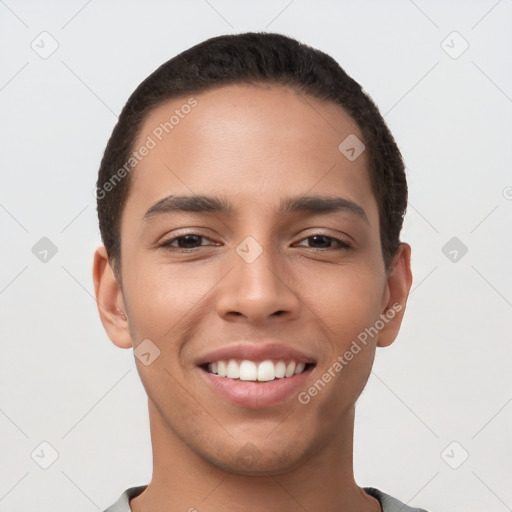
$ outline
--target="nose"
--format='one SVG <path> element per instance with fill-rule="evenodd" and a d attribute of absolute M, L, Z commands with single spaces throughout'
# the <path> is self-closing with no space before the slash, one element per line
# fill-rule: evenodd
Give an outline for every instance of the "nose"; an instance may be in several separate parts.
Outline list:
<path fill-rule="evenodd" d="M 245 257 L 243 251 L 234 251 L 232 259 L 232 269 L 219 284 L 217 306 L 218 314 L 225 319 L 231 321 L 237 320 L 262 325 L 268 322 L 275 322 L 277 318 L 286 321 L 297 318 L 300 312 L 301 303 L 295 290 L 295 281 L 289 263 L 278 256 L 276 251 L 261 246 L 262 253 L 254 260 Z"/>

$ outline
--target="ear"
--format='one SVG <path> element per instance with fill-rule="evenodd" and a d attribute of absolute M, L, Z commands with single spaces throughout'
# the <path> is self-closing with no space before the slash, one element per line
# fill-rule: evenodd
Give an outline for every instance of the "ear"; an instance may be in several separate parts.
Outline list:
<path fill-rule="evenodd" d="M 378 337 L 377 346 L 384 347 L 391 345 L 397 336 L 401 325 L 406 306 L 407 299 L 409 294 L 412 282 L 412 275 L 410 262 L 411 254 L 411 248 L 409 244 L 405 243 L 401 243 L 398 248 L 389 269 L 386 287 L 383 299 L 383 307 L 381 312 L 381 316 L 384 326 L 380 331 Z"/>
<path fill-rule="evenodd" d="M 112 342 L 117 346 L 121 348 L 129 348 L 133 347 L 129 329 L 127 316 L 121 288 L 109 262 L 107 252 L 105 246 L 100 246 L 95 252 L 94 256 L 93 271 L 93 277 L 96 300 L 101 321 L 106 332 Z"/>

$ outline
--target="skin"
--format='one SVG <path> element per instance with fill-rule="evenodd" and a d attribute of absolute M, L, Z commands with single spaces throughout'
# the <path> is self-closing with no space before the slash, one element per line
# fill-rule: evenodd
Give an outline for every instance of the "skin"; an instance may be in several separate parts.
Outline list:
<path fill-rule="evenodd" d="M 387 273 L 381 252 L 377 203 L 371 190 L 365 152 L 351 163 L 337 148 L 350 133 L 364 139 L 352 118 L 339 106 L 299 94 L 283 86 L 232 85 L 194 95 L 199 104 L 137 165 L 121 220 L 122 288 L 113 273 L 103 245 L 95 252 L 93 274 L 99 313 L 107 334 L 116 346 L 129 349 L 150 338 L 161 353 L 148 367 L 135 358 L 140 377 L 147 393 L 153 454 L 153 478 L 145 492 L 130 501 L 133 512 L 206 511 L 380 511 L 380 504 L 357 485 L 353 475 L 353 436 L 355 404 L 369 377 L 376 348 L 390 345 L 398 334 L 411 284 L 410 246 L 402 242 Z M 296 394 L 274 406 L 257 409 L 232 405 L 206 385 L 195 362 L 207 352 L 248 338 L 256 344 L 271 340 L 300 350 L 317 361 L 304 390 L 318 380 L 361 333 L 397 302 L 403 307 L 306 406 L 298 402 Z M 234 205 L 236 215 L 172 211 L 144 221 L 146 210 L 170 194 L 201 194 L 223 197 Z M 276 214 L 282 197 L 312 195 L 346 197 L 364 208 L 369 223 L 349 212 Z M 189 99 L 180 97 L 157 107 L 147 116 L 136 147 L 141 146 L 151 132 Z M 247 236 L 252 236 L 264 250 L 254 262 L 248 264 L 235 250 Z M 157 243 L 193 232 L 206 238 L 191 239 L 181 252 L 171 252 Z M 336 238 L 353 244 L 351 249 L 337 249 Z M 314 234 L 333 238 L 311 239 Z"/>

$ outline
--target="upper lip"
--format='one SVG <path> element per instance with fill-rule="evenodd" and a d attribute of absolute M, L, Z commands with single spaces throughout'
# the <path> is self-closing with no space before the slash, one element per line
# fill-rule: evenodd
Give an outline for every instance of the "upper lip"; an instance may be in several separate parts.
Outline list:
<path fill-rule="evenodd" d="M 292 360 L 299 363 L 316 363 L 313 358 L 292 347 L 276 343 L 269 343 L 263 344 L 260 342 L 257 344 L 250 342 L 241 342 L 211 351 L 198 358 L 196 365 L 199 366 L 222 360 L 236 359 L 247 360 L 258 362 L 266 360 Z"/>

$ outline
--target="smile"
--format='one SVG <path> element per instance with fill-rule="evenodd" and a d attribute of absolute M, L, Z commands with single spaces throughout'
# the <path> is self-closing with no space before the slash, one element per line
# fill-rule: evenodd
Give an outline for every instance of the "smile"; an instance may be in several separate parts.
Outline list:
<path fill-rule="evenodd" d="M 244 340 L 237 343 L 213 350 L 198 356 L 195 363 L 200 372 L 200 377 L 214 396 L 234 405 L 251 408 L 262 408 L 276 406 L 294 398 L 305 387 L 305 383 L 316 366 L 316 361 L 312 356 L 286 344 L 248 340 Z"/>
<path fill-rule="evenodd" d="M 277 379 L 289 378 L 295 375 L 299 375 L 306 370 L 306 363 L 293 361 L 286 362 L 282 360 L 274 361 L 269 359 L 259 362 L 246 359 L 240 361 L 233 359 L 228 360 L 220 360 L 207 365 L 208 372 L 212 374 L 230 379 L 238 379 L 242 381 L 268 382 Z"/>

